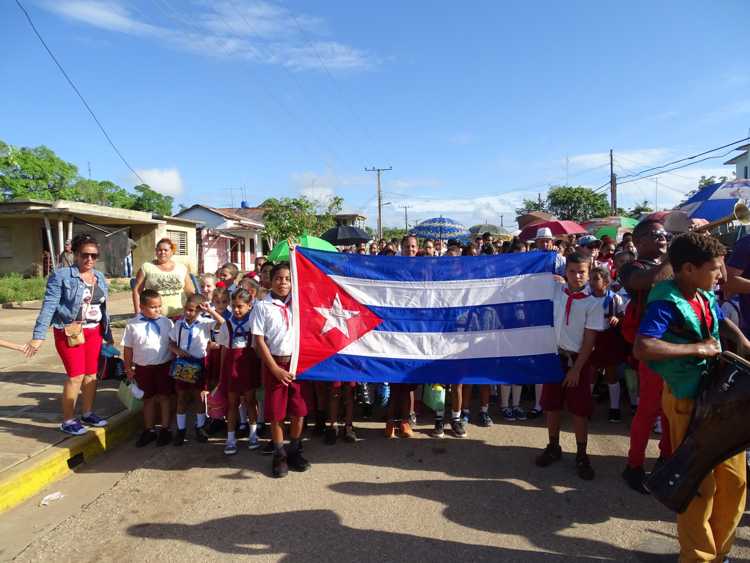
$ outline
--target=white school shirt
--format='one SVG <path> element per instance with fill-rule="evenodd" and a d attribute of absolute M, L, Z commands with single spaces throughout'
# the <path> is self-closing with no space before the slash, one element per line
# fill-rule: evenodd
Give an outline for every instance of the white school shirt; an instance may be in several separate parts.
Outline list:
<path fill-rule="evenodd" d="M 211 332 L 216 322 L 213 318 L 199 316 L 192 325 L 188 325 L 183 319 L 178 320 L 174 325 L 170 331 L 170 337 L 171 341 L 194 358 L 200 359 L 206 357 L 208 344 L 210 342 Z"/>
<path fill-rule="evenodd" d="M 240 323 L 238 323 L 233 314 L 222 326 L 218 336 L 214 339 L 218 344 L 235 349 L 241 349 L 252 345 L 252 328 L 254 307 L 253 310 L 247 315 L 247 319 Z M 231 326 L 231 347 L 230 344 L 230 324 Z"/>
<path fill-rule="evenodd" d="M 169 318 L 162 316 L 155 320 L 161 332 L 157 333 L 153 324 L 146 321 L 141 314 L 128 321 L 121 343 L 122 346 L 132 348 L 133 352 L 133 363 L 142 366 L 159 365 L 172 360 L 173 355 L 169 348 L 170 334 L 173 324 Z"/>
<path fill-rule="evenodd" d="M 574 299 L 571 304 L 569 321 L 566 325 L 566 316 L 565 312 L 568 296 L 564 291 L 567 286 L 563 284 L 556 284 L 553 296 L 554 318 L 554 325 L 558 347 L 569 352 L 578 353 L 581 349 L 583 342 L 584 329 L 603 331 L 605 327 L 602 305 L 602 300 L 594 297 L 585 288 L 584 292 L 588 294 L 584 299 Z"/>
<path fill-rule="evenodd" d="M 265 337 L 266 342 L 272 355 L 277 356 L 292 356 L 293 345 L 291 296 L 285 302 L 272 298 L 270 293 L 261 301 L 256 302 L 253 312 L 252 331 L 253 335 Z M 284 309 L 288 313 L 284 317 Z"/>
<path fill-rule="evenodd" d="M 625 306 L 622 298 L 617 292 L 613 292 L 613 302 L 614 306 L 612 310 L 615 316 L 622 316 L 625 311 Z M 599 303 L 600 309 L 604 319 L 604 328 L 605 330 L 609 328 L 609 307 L 604 308 L 604 301 L 606 296 L 598 297 L 592 294 L 592 298 L 596 299 Z M 586 292 L 591 293 L 590 289 L 587 288 Z"/>

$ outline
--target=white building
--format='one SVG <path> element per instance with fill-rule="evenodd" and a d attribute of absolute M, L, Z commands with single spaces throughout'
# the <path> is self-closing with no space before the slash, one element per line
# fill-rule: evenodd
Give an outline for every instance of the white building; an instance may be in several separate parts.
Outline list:
<path fill-rule="evenodd" d="M 736 148 L 736 150 L 740 150 L 745 151 L 724 163 L 726 165 L 736 165 L 736 179 L 750 179 L 750 143 Z"/>

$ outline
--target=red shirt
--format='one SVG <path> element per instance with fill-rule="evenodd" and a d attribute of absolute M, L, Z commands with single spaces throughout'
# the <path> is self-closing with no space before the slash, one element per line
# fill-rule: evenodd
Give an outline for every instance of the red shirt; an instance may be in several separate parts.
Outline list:
<path fill-rule="evenodd" d="M 708 334 L 711 334 L 713 319 L 709 311 L 709 303 L 703 298 L 698 295 L 694 299 L 688 300 L 689 303 L 698 317 L 701 327 L 706 327 Z"/>

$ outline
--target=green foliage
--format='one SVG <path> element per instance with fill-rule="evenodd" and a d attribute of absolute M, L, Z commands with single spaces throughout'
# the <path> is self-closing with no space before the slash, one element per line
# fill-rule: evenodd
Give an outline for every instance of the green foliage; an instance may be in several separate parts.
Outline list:
<path fill-rule="evenodd" d="M 581 186 L 552 186 L 548 192 L 546 199 L 531 200 L 527 199 L 523 200 L 523 206 L 515 211 L 520 215 L 535 211 L 544 211 L 554 215 L 561 220 L 569 220 L 580 222 L 596 217 L 610 216 L 611 210 L 605 193 L 595 193 L 592 189 Z"/>
<path fill-rule="evenodd" d="M 397 227 L 383 227 L 383 239 L 389 241 L 393 239 L 401 240 L 407 233 L 406 229 Z"/>
<path fill-rule="evenodd" d="M 654 210 L 651 206 L 649 200 L 643 200 L 643 201 L 635 205 L 632 209 L 627 212 L 627 216 L 637 219 L 641 216 L 641 214 L 653 212 Z"/>
<path fill-rule="evenodd" d="M 296 238 L 306 233 L 314 236 L 318 236 L 335 225 L 334 216 L 342 209 L 343 199 L 335 196 L 326 202 L 315 202 L 303 196 L 296 198 L 269 198 L 260 205 L 264 210 L 265 233 L 271 239 L 277 242 L 291 237 Z"/>
<path fill-rule="evenodd" d="M 729 180 L 727 176 L 721 176 L 717 178 L 717 177 L 713 175 L 708 177 L 704 176 L 701 177 L 698 183 L 698 190 L 702 189 L 708 186 L 718 183 L 723 183 Z"/>
<path fill-rule="evenodd" d="M 0 304 L 21 301 L 28 301 L 42 299 L 44 295 L 46 287 L 46 278 L 40 277 L 24 278 L 19 274 L 11 274 L 4 276 L 0 276 Z"/>
<path fill-rule="evenodd" d="M 110 181 L 99 181 L 79 178 L 73 187 L 76 192 L 75 200 L 99 205 L 132 209 L 136 198 L 125 189 Z"/>
<path fill-rule="evenodd" d="M 135 210 L 148 211 L 162 215 L 172 215 L 173 196 L 165 196 L 153 190 L 147 184 L 142 184 L 134 187 L 134 189 L 138 194 L 134 199 L 133 203 L 131 208 Z"/>
<path fill-rule="evenodd" d="M 73 195 L 72 184 L 78 173 L 76 166 L 61 159 L 51 150 L 44 146 L 32 148 L 17 148 L 0 141 L 0 191 L 4 199 L 23 198 L 49 199 L 69 198 Z"/>
<path fill-rule="evenodd" d="M 538 211 L 549 212 L 547 205 L 547 201 L 540 198 L 536 200 L 530 199 L 524 199 L 523 202 L 522 207 L 515 210 L 518 215 L 524 215 L 531 212 Z"/>

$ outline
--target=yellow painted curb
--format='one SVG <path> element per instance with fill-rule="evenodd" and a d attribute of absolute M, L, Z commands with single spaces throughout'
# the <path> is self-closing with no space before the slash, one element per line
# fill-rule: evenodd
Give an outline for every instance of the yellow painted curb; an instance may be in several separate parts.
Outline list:
<path fill-rule="evenodd" d="M 108 427 L 91 429 L 85 435 L 64 440 L 41 454 L 15 466 L 6 472 L 0 473 L 0 513 L 5 512 L 41 491 L 50 484 L 68 475 L 74 467 L 90 461 L 99 455 L 130 438 L 142 426 L 142 418 L 139 413 L 123 411 L 108 419 Z"/>

